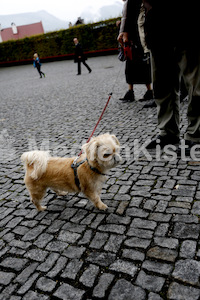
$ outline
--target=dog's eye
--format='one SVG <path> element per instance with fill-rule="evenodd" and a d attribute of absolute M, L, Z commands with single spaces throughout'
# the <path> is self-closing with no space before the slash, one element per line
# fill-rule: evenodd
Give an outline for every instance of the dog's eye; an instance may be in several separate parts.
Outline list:
<path fill-rule="evenodd" d="M 111 154 L 104 154 L 103 156 L 104 158 L 108 158 Z"/>

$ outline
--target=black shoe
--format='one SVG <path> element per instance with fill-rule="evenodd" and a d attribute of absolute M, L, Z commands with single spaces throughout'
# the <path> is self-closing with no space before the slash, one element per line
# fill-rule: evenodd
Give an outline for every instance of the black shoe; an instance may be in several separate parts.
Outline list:
<path fill-rule="evenodd" d="M 143 108 L 149 108 L 156 107 L 156 103 L 155 100 L 153 100 L 149 103 L 144 105 Z"/>
<path fill-rule="evenodd" d="M 76 75 L 81 75 L 81 73 L 77 73 Z"/>
<path fill-rule="evenodd" d="M 165 147 L 167 145 L 173 145 L 178 144 L 180 139 L 179 138 L 175 136 L 167 135 L 164 136 L 158 135 L 155 139 L 150 142 L 146 147 L 146 149 L 152 149 L 156 148 L 157 145 L 160 145 L 161 149 Z"/>
<path fill-rule="evenodd" d="M 122 100 L 124 102 L 131 102 L 135 100 L 134 94 L 133 90 L 129 90 L 129 92 L 128 90 L 124 97 L 119 99 L 120 100 Z"/>
<path fill-rule="evenodd" d="M 152 90 L 147 90 L 143 97 L 144 98 L 139 99 L 139 101 L 142 101 L 140 102 L 150 100 L 154 99 L 153 92 Z"/>
<path fill-rule="evenodd" d="M 200 148 L 200 142 L 196 142 L 189 140 L 185 140 L 185 146 L 188 146 L 183 148 L 182 148 L 179 146 L 176 152 L 178 157 L 181 157 L 181 154 L 184 154 L 186 156 L 190 156 L 191 154 L 192 147 L 198 145 L 198 148 Z M 195 150 L 195 154 L 194 152 L 195 156 L 197 154 L 199 155 L 200 154 L 199 150 L 198 152 L 196 148 Z"/>
<path fill-rule="evenodd" d="M 93 71 L 90 69 L 89 72 L 90 73 Z"/>

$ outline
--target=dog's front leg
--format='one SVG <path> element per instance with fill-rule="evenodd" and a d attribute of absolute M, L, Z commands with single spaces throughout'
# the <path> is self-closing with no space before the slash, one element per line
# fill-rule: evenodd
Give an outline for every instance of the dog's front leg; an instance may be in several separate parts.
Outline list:
<path fill-rule="evenodd" d="M 109 207 L 101 201 L 100 196 L 98 193 L 85 191 L 86 192 L 84 192 L 87 197 L 90 199 L 95 206 L 97 208 L 101 210 L 105 210 Z"/>

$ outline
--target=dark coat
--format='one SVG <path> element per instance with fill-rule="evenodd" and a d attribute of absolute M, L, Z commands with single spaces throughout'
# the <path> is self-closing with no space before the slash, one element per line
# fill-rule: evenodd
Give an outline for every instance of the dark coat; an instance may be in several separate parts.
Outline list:
<path fill-rule="evenodd" d="M 152 82 L 151 75 L 151 69 L 150 62 L 148 65 L 144 58 L 144 51 L 140 41 L 139 33 L 138 28 L 138 23 L 137 23 L 140 11 L 142 0 L 127 0 L 124 5 L 123 13 L 121 21 L 120 32 L 128 32 L 129 38 L 131 42 L 132 56 L 132 60 L 127 59 L 125 72 L 126 76 L 126 82 L 129 84 L 149 84 Z"/>
<path fill-rule="evenodd" d="M 87 59 L 83 51 L 82 47 L 80 43 L 79 43 L 75 45 L 75 53 L 74 62 L 82 61 L 83 62 Z M 80 57 L 82 58 L 79 58 Z"/>
<path fill-rule="evenodd" d="M 120 32 L 128 32 L 129 34 L 129 40 L 131 40 L 135 46 L 136 45 L 142 48 L 140 41 L 139 35 L 137 22 L 141 6 L 142 0 L 131 0 L 129 1 L 127 0 L 124 5 L 123 14 L 121 21 Z"/>
<path fill-rule="evenodd" d="M 142 1 L 146 9 L 145 28 L 146 40 L 148 48 L 152 50 L 155 48 L 162 52 L 163 47 L 171 46 L 190 47 L 190 48 L 195 47 L 198 43 L 198 39 L 200 24 L 199 11 L 197 7 L 197 1 L 193 0 L 188 1 L 178 0 L 127 0 L 124 7 L 125 10 L 122 19 L 123 27 L 121 31 L 129 32 L 132 35 L 136 37 L 135 31 L 138 15 L 138 8 Z"/>
<path fill-rule="evenodd" d="M 143 0 L 144 5 L 146 9 L 146 18 L 145 25 L 146 39 L 148 47 L 152 49 L 156 48 L 156 49 L 160 48 L 160 50 L 168 45 L 172 46 L 187 47 L 195 44 L 198 39 L 199 30 L 200 24 L 199 12 L 197 6 L 197 1 L 192 0 L 188 1 L 178 0 Z M 135 0 L 127 0 L 131 2 Z"/>

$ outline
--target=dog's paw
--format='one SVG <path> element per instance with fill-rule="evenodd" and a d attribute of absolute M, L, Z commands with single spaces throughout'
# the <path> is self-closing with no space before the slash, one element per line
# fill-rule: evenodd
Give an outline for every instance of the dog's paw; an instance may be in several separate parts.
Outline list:
<path fill-rule="evenodd" d="M 69 193 L 64 191 L 61 191 L 57 192 L 57 195 L 60 196 L 64 196 L 68 194 Z"/>
<path fill-rule="evenodd" d="M 97 209 L 103 210 L 104 210 L 104 211 L 108 209 L 108 206 L 102 202 L 100 203 L 99 203 L 97 207 L 99 208 Z"/>
<path fill-rule="evenodd" d="M 68 194 L 68 192 L 67 191 L 57 190 L 53 190 L 56 192 L 57 196 L 64 196 Z"/>
<path fill-rule="evenodd" d="M 47 208 L 47 206 L 40 206 L 39 208 L 38 206 L 38 211 L 45 211 Z"/>

